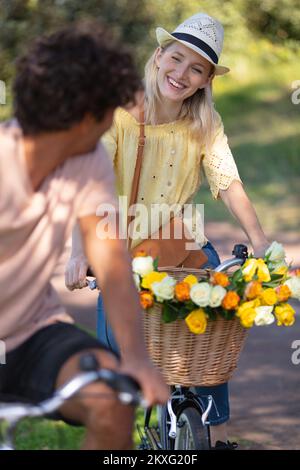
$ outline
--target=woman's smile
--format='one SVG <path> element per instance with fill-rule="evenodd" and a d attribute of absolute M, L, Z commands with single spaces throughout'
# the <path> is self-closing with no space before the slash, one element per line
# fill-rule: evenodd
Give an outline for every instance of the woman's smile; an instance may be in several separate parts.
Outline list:
<path fill-rule="evenodd" d="M 169 76 L 167 76 L 167 81 L 170 87 L 175 90 L 178 91 L 179 91 L 183 90 L 187 88 L 187 86 L 180 82 Z"/>

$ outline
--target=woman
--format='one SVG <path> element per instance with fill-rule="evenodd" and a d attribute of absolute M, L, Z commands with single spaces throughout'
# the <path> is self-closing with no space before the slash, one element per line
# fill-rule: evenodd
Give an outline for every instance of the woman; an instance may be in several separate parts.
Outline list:
<path fill-rule="evenodd" d="M 200 168 L 204 169 L 214 199 L 221 198 L 229 210 L 236 218 L 246 233 L 257 257 L 262 256 L 269 244 L 258 221 L 255 211 L 244 190 L 225 135 L 221 118 L 214 108 L 211 95 L 212 83 L 215 76 L 227 73 L 229 69 L 218 64 L 223 44 L 223 27 L 218 21 L 203 13 L 199 13 L 186 20 L 171 34 L 161 28 L 156 30 L 159 46 L 146 64 L 145 73 L 145 94 L 144 98 L 146 139 L 137 202 L 149 208 L 155 203 L 184 204 L 192 199 L 200 184 Z M 103 139 L 105 145 L 113 161 L 118 185 L 119 193 L 130 198 L 139 134 L 139 115 L 140 105 L 127 110 L 119 108 L 116 112 L 113 126 Z M 212 394 L 216 406 L 211 417 L 212 431 L 212 445 L 218 448 L 232 449 L 234 446 L 228 440 L 226 426 L 229 416 L 228 389 L 227 383 L 214 387 L 197 387 L 197 392 L 202 395 Z M 75 243 L 66 274 L 66 283 L 69 288 L 82 287 L 85 283 L 87 264 L 77 239 Z M 215 268 L 219 263 L 219 257 L 214 248 L 201 232 L 201 227 L 194 226 L 193 234 L 209 258 L 205 267 Z M 102 340 L 109 343 L 113 349 L 118 349 L 109 327 L 106 323 L 100 297 L 98 308 L 99 317 L 98 332 Z M 141 240 L 134 240 L 132 247 L 137 246 Z"/>

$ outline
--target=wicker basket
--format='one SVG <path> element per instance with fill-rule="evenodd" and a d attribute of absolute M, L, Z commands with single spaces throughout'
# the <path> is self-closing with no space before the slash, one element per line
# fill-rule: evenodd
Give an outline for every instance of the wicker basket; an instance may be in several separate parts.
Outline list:
<path fill-rule="evenodd" d="M 201 385 L 206 386 L 217 385 L 228 381 L 232 376 L 233 372 L 237 366 L 238 359 L 246 338 L 247 330 L 240 325 L 240 319 L 226 320 L 221 317 L 214 321 L 208 321 L 206 333 L 198 335 L 191 333 L 183 319 L 170 323 L 162 323 L 161 318 L 161 305 L 157 304 L 144 314 L 144 330 L 147 349 L 154 364 L 161 370 L 166 381 L 170 385 L 179 384 L 185 386 Z M 195 274 L 199 278 L 204 271 L 178 268 L 163 269 L 178 280 L 182 280 L 189 273 Z"/>

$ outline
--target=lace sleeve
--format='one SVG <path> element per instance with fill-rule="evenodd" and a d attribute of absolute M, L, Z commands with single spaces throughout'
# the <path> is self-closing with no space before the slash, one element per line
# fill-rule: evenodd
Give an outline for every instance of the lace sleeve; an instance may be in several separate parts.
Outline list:
<path fill-rule="evenodd" d="M 233 180 L 241 181 L 234 158 L 228 144 L 227 137 L 224 132 L 224 127 L 220 117 L 220 122 L 217 128 L 216 136 L 210 151 L 204 155 L 202 162 L 204 171 L 209 184 L 212 195 L 214 199 L 218 199 L 220 189 L 224 190 L 228 188 Z"/>

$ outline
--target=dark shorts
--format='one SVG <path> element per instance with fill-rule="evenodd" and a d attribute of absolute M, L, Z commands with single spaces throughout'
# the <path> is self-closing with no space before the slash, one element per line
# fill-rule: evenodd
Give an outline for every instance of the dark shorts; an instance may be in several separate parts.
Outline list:
<path fill-rule="evenodd" d="M 60 370 L 64 363 L 73 355 L 81 351 L 93 349 L 102 349 L 109 350 L 106 346 L 101 344 L 97 339 L 75 326 L 70 324 L 60 322 L 41 329 L 27 340 L 23 344 L 6 355 L 6 365 L 0 365 L 0 401 L 14 400 L 16 399 L 36 403 L 41 401 L 51 396 L 54 391 L 57 378 Z M 61 418 L 58 412 L 50 417 L 57 419 Z"/>

